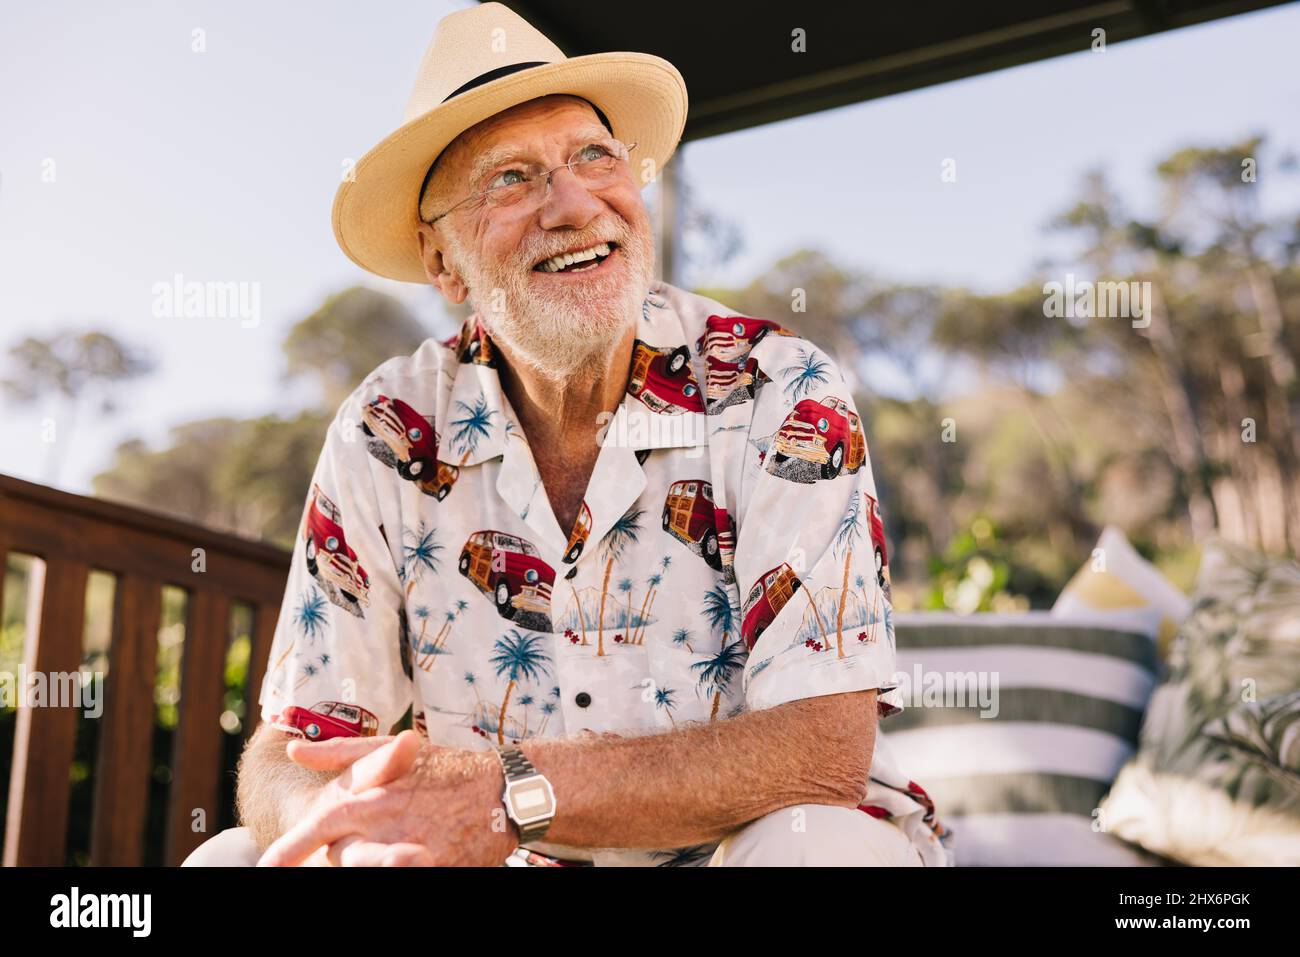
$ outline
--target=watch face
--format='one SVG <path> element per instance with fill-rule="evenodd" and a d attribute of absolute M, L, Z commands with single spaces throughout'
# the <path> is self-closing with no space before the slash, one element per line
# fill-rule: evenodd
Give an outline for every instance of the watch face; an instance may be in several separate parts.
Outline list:
<path fill-rule="evenodd" d="M 510 805 L 517 823 L 528 823 L 535 820 L 541 820 L 553 815 L 555 802 L 549 783 L 543 778 L 539 778 L 512 783 L 508 790 Z"/>

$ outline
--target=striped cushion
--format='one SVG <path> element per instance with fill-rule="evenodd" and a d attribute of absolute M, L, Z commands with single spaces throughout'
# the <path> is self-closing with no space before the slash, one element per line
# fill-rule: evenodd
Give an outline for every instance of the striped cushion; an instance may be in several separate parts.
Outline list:
<path fill-rule="evenodd" d="M 903 769 L 933 796 L 940 816 L 954 832 L 955 860 L 961 866 L 1033 864 L 1133 864 L 1142 859 L 1124 844 L 1093 829 L 1094 814 L 1120 767 L 1135 752 L 1142 716 L 1156 680 L 1158 661 L 1153 637 L 1159 622 L 1154 614 L 1127 618 L 1121 626 L 1095 617 L 1063 618 L 1042 611 L 1019 614 L 962 616 L 943 613 L 898 614 L 895 619 L 899 676 L 907 708 L 881 725 Z"/>

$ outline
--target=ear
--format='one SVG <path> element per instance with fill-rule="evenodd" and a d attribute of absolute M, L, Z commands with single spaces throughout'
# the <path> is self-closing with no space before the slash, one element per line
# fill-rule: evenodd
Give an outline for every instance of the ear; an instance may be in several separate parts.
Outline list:
<path fill-rule="evenodd" d="M 427 278 L 451 304 L 458 305 L 467 298 L 468 288 L 452 265 L 447 262 L 443 253 L 443 245 L 437 234 L 437 228 L 421 222 L 418 227 L 418 237 L 421 257 Z"/>

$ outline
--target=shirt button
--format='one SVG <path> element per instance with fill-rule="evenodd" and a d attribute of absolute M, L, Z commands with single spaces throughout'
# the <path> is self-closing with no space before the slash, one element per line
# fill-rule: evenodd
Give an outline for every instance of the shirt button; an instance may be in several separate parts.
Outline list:
<path fill-rule="evenodd" d="M 591 696 L 586 692 L 579 692 L 574 699 L 576 705 L 580 708 L 587 708 L 591 702 Z"/>

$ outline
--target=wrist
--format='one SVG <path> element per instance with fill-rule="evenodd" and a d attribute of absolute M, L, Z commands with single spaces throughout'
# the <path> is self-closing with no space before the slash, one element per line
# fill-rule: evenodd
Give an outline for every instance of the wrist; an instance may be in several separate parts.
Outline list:
<path fill-rule="evenodd" d="M 516 745 L 494 749 L 494 754 L 501 769 L 503 784 L 503 801 L 508 819 L 516 826 L 517 841 L 522 844 L 531 844 L 545 840 L 556 813 L 556 797 L 552 784 L 543 772 L 534 765 L 523 749 Z"/>
<path fill-rule="evenodd" d="M 490 828 L 493 833 L 502 835 L 505 847 L 504 856 L 509 856 L 520 844 L 519 828 L 509 816 L 504 800 L 506 780 L 503 768 L 499 759 L 493 751 L 475 753 L 475 759 L 479 764 L 481 777 L 485 780 L 489 813 Z"/>

